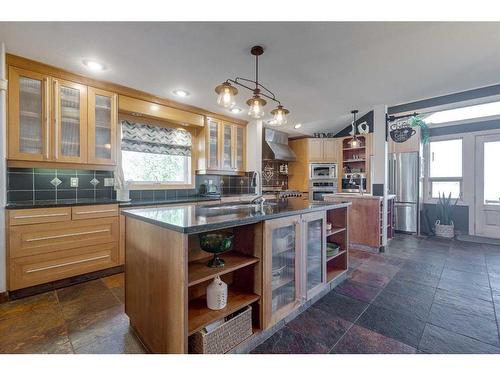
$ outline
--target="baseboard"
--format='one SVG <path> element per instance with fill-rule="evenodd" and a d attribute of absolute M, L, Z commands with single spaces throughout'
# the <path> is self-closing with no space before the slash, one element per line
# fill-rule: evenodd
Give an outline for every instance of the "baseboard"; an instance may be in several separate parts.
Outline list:
<path fill-rule="evenodd" d="M 85 274 L 71 277 L 43 284 L 33 286 L 8 292 L 8 297 L 5 302 L 8 300 L 13 300 L 47 292 L 92 280 L 108 276 L 119 273 L 124 272 L 124 265 L 114 267 Z M 0 304 L 2 301 L 1 294 L 0 296 Z"/>
<path fill-rule="evenodd" d="M 5 292 L 0 292 L 0 303 L 3 303 L 8 301 L 9 299 L 9 294 L 6 290 Z"/>

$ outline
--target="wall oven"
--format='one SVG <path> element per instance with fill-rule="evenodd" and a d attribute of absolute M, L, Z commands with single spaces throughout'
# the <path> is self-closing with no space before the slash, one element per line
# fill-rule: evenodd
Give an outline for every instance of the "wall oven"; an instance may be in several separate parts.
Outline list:
<path fill-rule="evenodd" d="M 318 180 L 333 179 L 337 179 L 337 164 L 333 163 L 310 163 L 310 180 Z"/>
<path fill-rule="evenodd" d="M 324 200 L 324 194 L 333 194 L 337 193 L 337 179 L 325 179 L 323 180 L 318 180 L 310 181 L 309 192 L 309 200 L 319 202 Z"/>

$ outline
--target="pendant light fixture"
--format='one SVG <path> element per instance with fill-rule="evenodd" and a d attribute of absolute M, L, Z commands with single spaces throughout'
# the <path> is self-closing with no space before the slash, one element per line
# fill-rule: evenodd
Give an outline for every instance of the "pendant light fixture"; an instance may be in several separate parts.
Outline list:
<path fill-rule="evenodd" d="M 235 96 L 238 92 L 237 88 L 232 85 L 234 84 L 253 92 L 253 96 L 246 102 L 249 107 L 248 114 L 252 119 L 262 119 L 265 115 L 264 107 L 267 103 L 264 97 L 277 103 L 277 107 L 271 111 L 273 118 L 272 124 L 278 126 L 286 124 L 289 111 L 283 107 L 281 103 L 271 91 L 259 83 L 259 78 L 258 74 L 259 70 L 258 58 L 265 52 L 262 46 L 253 46 L 250 52 L 255 58 L 256 63 L 255 68 L 255 80 L 238 77 L 234 79 L 228 79 L 224 82 L 216 87 L 215 91 L 218 95 L 217 104 L 227 109 L 232 108 L 235 104 Z"/>
<path fill-rule="evenodd" d="M 350 142 L 351 146 L 351 148 L 355 148 L 359 147 L 360 143 L 356 135 L 357 130 L 356 123 L 356 115 L 358 112 L 358 110 L 352 110 L 351 113 L 353 114 L 353 118 L 352 127 L 353 134 L 352 138 Z"/>

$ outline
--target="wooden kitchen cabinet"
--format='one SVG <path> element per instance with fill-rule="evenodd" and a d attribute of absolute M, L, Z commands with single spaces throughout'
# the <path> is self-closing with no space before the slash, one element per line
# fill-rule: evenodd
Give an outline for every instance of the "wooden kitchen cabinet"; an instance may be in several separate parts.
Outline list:
<path fill-rule="evenodd" d="M 264 224 L 264 252 L 263 275 L 264 285 L 263 289 L 264 311 L 264 326 L 269 327 L 275 324 L 299 306 L 301 302 L 302 257 L 301 252 L 302 247 L 301 238 L 301 215 L 287 217 L 266 221 Z"/>
<path fill-rule="evenodd" d="M 9 70 L 8 133 L 8 160 L 13 161 L 46 162 L 70 164 L 75 167 L 93 165 L 116 165 L 117 133 L 117 115 L 116 94 L 66 80 L 11 66 Z"/>
<path fill-rule="evenodd" d="M 205 151 L 200 155 L 198 173 L 203 174 L 209 173 L 230 174 L 242 174 L 245 170 L 245 158 L 246 146 L 245 127 L 241 125 L 231 123 L 214 118 L 207 117 L 204 135 L 201 139 L 201 149 Z"/>
<path fill-rule="evenodd" d="M 92 164 L 103 165 L 116 165 L 116 156 L 118 139 L 117 138 L 117 94 L 110 92 L 90 87 L 88 89 L 88 162 Z"/>
<path fill-rule="evenodd" d="M 52 79 L 53 97 L 53 104 L 52 108 L 54 135 L 52 139 L 54 152 L 53 159 L 55 161 L 77 163 L 87 163 L 87 87 L 79 84 L 58 79 Z"/>
<path fill-rule="evenodd" d="M 8 287 L 10 291 L 28 287 L 86 273 L 113 267 L 124 263 L 120 254 L 119 243 L 120 225 L 118 204 L 105 205 L 45 208 L 9 210 L 7 217 L 8 241 L 7 261 L 8 265 Z"/>
<path fill-rule="evenodd" d="M 8 125 L 8 158 L 11 159 L 33 161 L 40 161 L 49 160 L 52 155 L 50 144 L 51 133 L 50 118 L 50 82 L 51 78 L 45 75 L 9 66 Z"/>

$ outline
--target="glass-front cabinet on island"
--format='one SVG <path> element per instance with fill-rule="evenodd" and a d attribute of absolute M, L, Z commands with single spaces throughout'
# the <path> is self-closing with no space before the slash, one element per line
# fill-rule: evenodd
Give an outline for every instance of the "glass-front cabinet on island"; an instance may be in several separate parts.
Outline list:
<path fill-rule="evenodd" d="M 8 135 L 8 159 L 19 161 L 38 161 L 62 163 L 116 165 L 116 137 L 117 115 L 116 94 L 92 88 L 81 84 L 10 66 L 9 72 L 8 119 L 9 128 Z"/>
<path fill-rule="evenodd" d="M 207 117 L 206 121 L 204 143 L 203 147 L 205 151 L 204 158 L 201 158 L 202 162 L 198 169 L 200 172 L 227 173 L 239 173 L 245 171 L 245 126 L 226 122 L 215 118 Z"/>
<path fill-rule="evenodd" d="M 325 211 L 321 211 L 302 215 L 303 231 L 303 242 L 305 251 L 303 252 L 304 258 L 304 270 L 303 274 L 304 278 L 303 298 L 308 299 L 312 298 L 317 292 L 321 291 L 326 281 L 326 243 L 325 232 L 326 218 Z"/>
<path fill-rule="evenodd" d="M 300 304 L 301 298 L 301 244 L 301 219 L 300 215 L 297 215 L 288 217 L 266 221 L 264 227 L 264 286 L 263 291 L 267 294 L 264 299 L 266 302 L 264 308 L 264 318 L 265 326 L 271 326 L 293 311 Z"/>

